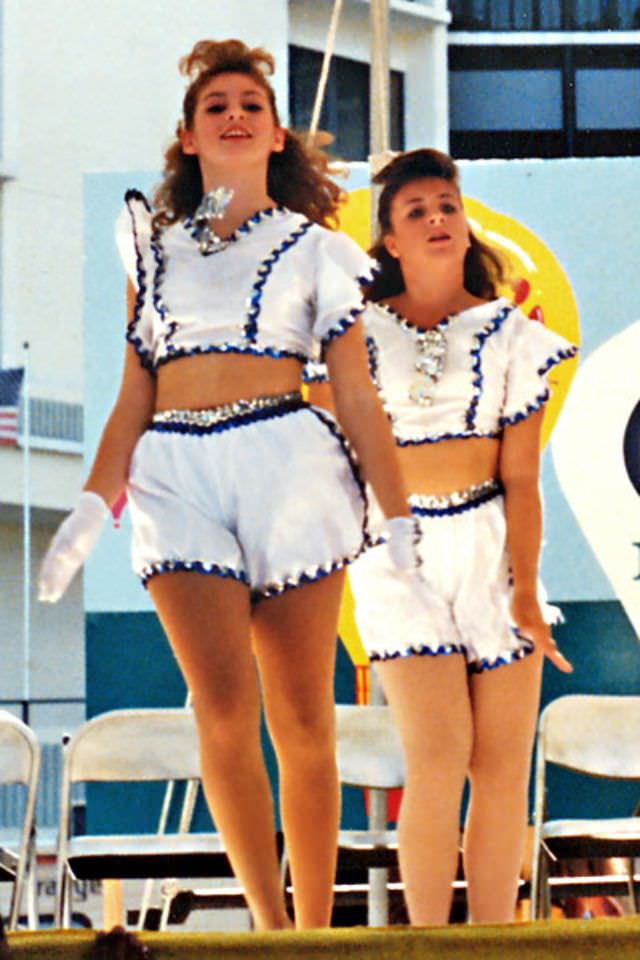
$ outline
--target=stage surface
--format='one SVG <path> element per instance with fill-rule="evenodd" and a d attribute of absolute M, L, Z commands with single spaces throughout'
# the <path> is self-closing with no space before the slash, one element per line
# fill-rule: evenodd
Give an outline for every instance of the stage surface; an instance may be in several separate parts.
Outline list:
<path fill-rule="evenodd" d="M 620 918 L 585 920 L 558 920 L 506 925 L 457 926 L 425 928 L 396 927 L 377 929 L 360 927 L 335 929 L 327 931 L 217 934 L 199 933 L 144 933 L 139 939 L 151 949 L 151 960 L 292 960 L 453 960 L 581 960 L 636 960 L 640 955 L 640 916 Z M 10 955 L 17 960 L 82 960 L 90 955 L 95 931 L 21 932 L 9 935 Z"/>

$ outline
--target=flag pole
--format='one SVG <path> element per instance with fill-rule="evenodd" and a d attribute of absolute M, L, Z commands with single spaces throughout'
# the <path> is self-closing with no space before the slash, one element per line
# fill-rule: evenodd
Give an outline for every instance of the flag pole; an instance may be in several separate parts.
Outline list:
<path fill-rule="evenodd" d="M 22 345 L 24 353 L 24 369 L 22 389 L 22 435 L 23 457 L 23 705 L 22 710 L 24 723 L 29 723 L 29 710 L 31 695 L 31 516 L 30 501 L 31 497 L 30 458 L 30 390 L 29 341 L 24 341 Z"/>

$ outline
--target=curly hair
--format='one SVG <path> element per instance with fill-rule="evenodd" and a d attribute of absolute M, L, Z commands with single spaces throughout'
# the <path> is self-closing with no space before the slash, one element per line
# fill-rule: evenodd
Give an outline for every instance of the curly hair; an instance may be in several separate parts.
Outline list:
<path fill-rule="evenodd" d="M 162 227 L 193 214 L 204 194 L 198 156 L 183 154 L 180 138 L 182 130 L 191 130 L 200 93 L 212 78 L 222 73 L 238 73 L 247 75 L 266 92 L 275 124 L 281 127 L 274 92 L 268 78 L 273 74 L 275 65 L 273 56 L 262 48 L 250 48 L 238 39 L 221 41 L 202 40 L 196 43 L 191 52 L 179 61 L 179 70 L 190 81 L 181 106 L 183 115 L 176 128 L 176 135 L 165 152 L 163 179 L 154 192 L 155 226 Z M 309 219 L 325 226 L 336 226 L 337 208 L 344 194 L 328 174 L 329 157 L 319 149 L 306 144 L 300 134 L 286 129 L 284 151 L 271 154 L 268 165 L 267 190 L 270 197 L 277 203 L 304 215 Z"/>
<path fill-rule="evenodd" d="M 394 197 L 403 186 L 412 181 L 425 178 L 437 178 L 450 182 L 455 188 L 456 192 L 460 193 L 460 181 L 458 168 L 450 156 L 434 149 L 424 148 L 401 154 L 393 159 L 373 177 L 373 183 L 383 186 L 378 205 L 378 237 L 369 252 L 379 263 L 380 269 L 372 282 L 365 289 L 365 299 L 376 301 L 402 293 L 406 288 L 399 261 L 390 255 L 384 244 L 384 236 L 392 231 L 391 214 Z M 467 291 L 479 297 L 492 300 L 497 294 L 497 285 L 505 280 L 505 265 L 497 251 L 477 238 L 470 229 L 470 245 L 464 261 L 464 286 Z"/>

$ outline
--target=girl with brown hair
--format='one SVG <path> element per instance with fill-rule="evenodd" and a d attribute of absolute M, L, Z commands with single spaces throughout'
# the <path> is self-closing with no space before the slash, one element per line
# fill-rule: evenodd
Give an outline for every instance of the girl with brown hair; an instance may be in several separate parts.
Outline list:
<path fill-rule="evenodd" d="M 396 157 L 374 179 L 383 187 L 379 202 L 379 237 L 372 251 L 381 269 L 367 289 L 366 321 L 371 371 L 391 421 L 413 515 L 420 525 L 423 575 L 432 592 L 415 595 L 397 574 L 384 547 L 370 552 L 355 563 L 349 572 L 361 637 L 377 669 L 404 742 L 407 774 L 399 821 L 399 854 L 410 918 L 416 924 L 447 923 L 458 858 L 460 806 L 465 779 L 470 781 L 470 796 L 463 847 L 471 921 L 513 920 L 526 827 L 529 768 L 537 715 L 542 660 L 545 655 L 563 672 L 571 669 L 550 636 L 549 612 L 539 594 L 538 569 L 543 517 L 539 492 L 540 430 L 549 389 L 545 375 L 555 364 L 576 354 L 576 348 L 514 307 L 495 289 L 503 273 L 498 256 L 475 237 L 465 216 L 456 166 L 448 155 L 424 148 Z"/>
<path fill-rule="evenodd" d="M 388 424 L 369 376 L 360 316 L 363 306 L 357 278 L 368 271 L 369 260 L 347 236 L 330 229 L 341 193 L 328 176 L 326 160 L 281 126 L 269 77 L 274 63 L 268 52 L 232 40 L 199 42 L 180 65 L 190 81 L 176 138 L 166 154 L 165 175 L 151 206 L 140 192 L 128 191 L 117 236 L 129 277 L 127 344 L 123 381 L 79 504 L 57 533 L 42 568 L 41 599 L 56 601 L 90 550 L 110 506 L 127 485 L 133 528 L 133 567 L 149 591 L 190 690 L 201 743 L 202 775 L 207 801 L 259 929 L 289 926 L 276 856 L 272 799 L 259 739 L 261 685 L 266 719 L 278 758 L 281 814 L 293 878 L 296 925 L 319 927 L 330 922 L 339 804 L 334 745 L 333 679 L 336 627 L 345 566 L 372 543 L 363 483 L 371 483 L 388 518 L 392 550 L 403 576 L 415 575 L 415 534 Z M 332 417 L 303 401 L 300 392 L 302 366 L 323 349 L 342 431 Z"/>

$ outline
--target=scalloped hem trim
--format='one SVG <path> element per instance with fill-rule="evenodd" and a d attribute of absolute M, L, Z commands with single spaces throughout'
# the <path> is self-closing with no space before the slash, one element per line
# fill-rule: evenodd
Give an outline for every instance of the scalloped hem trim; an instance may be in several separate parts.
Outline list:
<path fill-rule="evenodd" d="M 473 662 L 468 665 L 468 671 L 470 674 L 481 673 L 522 660 L 534 652 L 534 644 L 523 636 L 516 628 L 511 628 L 520 641 L 522 645 L 517 649 L 503 655 L 494 660 L 490 660 L 486 658 Z"/>
<path fill-rule="evenodd" d="M 337 560 L 325 563 L 304 571 L 298 577 L 290 576 L 259 589 L 251 589 L 252 603 L 279 595 L 297 587 L 312 583 L 344 568 L 353 562 L 365 551 L 382 543 L 382 539 L 373 540 L 366 538 L 359 548 L 350 554 Z M 152 563 L 142 568 L 138 575 L 145 589 L 153 577 L 166 573 L 181 572 L 190 572 L 232 579 L 250 586 L 247 574 L 243 571 L 211 562 L 179 560 L 168 560 Z"/>
<path fill-rule="evenodd" d="M 254 604 L 266 599 L 281 595 L 290 590 L 308 584 L 316 582 L 347 567 L 367 550 L 382 543 L 383 539 L 373 541 L 367 536 L 360 547 L 354 552 L 334 561 L 330 561 L 305 571 L 297 576 L 290 576 L 259 589 L 251 590 L 251 599 Z"/>
<path fill-rule="evenodd" d="M 412 656 L 428 656 L 432 657 L 456 654 L 468 655 L 468 647 L 463 644 L 442 644 L 435 649 L 425 645 L 414 647 L 404 651 L 395 651 L 379 653 L 375 652 L 369 652 L 369 658 L 371 662 L 386 662 L 397 659 L 405 659 Z M 522 636 L 514 627 L 514 632 L 522 643 L 521 647 L 500 656 L 493 660 L 485 658 L 467 663 L 467 673 L 471 675 L 485 672 L 508 665 L 523 659 L 535 651 L 533 643 Z"/>
<path fill-rule="evenodd" d="M 468 651 L 466 646 L 462 644 L 442 644 L 434 649 L 426 645 L 422 645 L 402 651 L 386 651 L 382 653 L 372 652 L 368 652 L 369 658 L 372 662 L 386 662 L 391 660 L 402 659 L 414 656 L 427 656 L 432 657 L 456 654 L 466 655 Z"/>
<path fill-rule="evenodd" d="M 332 341 L 347 332 L 360 317 L 364 311 L 364 307 L 359 307 L 350 309 L 347 316 L 342 318 L 332 325 L 332 326 L 321 339 L 321 346 L 323 353 Z"/>
<path fill-rule="evenodd" d="M 145 589 L 153 577 L 166 573 L 181 572 L 193 572 L 208 575 L 213 575 L 223 578 L 233 579 L 248 586 L 248 579 L 245 572 L 211 562 L 180 560 L 164 560 L 144 566 L 138 574 Z"/>
<path fill-rule="evenodd" d="M 532 402 L 528 403 L 520 410 L 507 416 L 500 417 L 499 424 L 501 428 L 514 425 L 526 419 L 533 414 L 539 411 L 541 407 L 548 402 L 551 394 L 548 386 L 544 391 L 536 396 Z M 544 377 L 553 367 L 566 360 L 574 358 L 579 353 L 579 348 L 574 345 L 567 349 L 560 350 L 555 354 L 549 357 L 543 365 L 539 368 L 537 372 L 540 377 Z"/>

